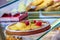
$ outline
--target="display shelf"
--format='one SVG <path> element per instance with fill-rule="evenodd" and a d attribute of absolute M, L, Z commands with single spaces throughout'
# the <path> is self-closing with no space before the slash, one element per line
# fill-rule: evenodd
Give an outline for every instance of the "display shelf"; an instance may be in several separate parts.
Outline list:
<path fill-rule="evenodd" d="M 34 12 L 28 12 L 29 16 L 27 17 L 30 19 L 34 19 L 32 18 L 36 19 L 40 19 L 38 18 L 43 19 L 56 19 L 60 18 L 60 11 L 54 11 L 50 12 L 40 11 L 36 12 L 38 11 Z"/>

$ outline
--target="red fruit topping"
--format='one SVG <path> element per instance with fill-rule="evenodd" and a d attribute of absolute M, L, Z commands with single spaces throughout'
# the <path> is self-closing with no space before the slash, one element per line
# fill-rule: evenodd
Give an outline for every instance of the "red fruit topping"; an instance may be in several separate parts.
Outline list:
<path fill-rule="evenodd" d="M 35 23 L 36 23 L 36 20 L 32 21 Z"/>
<path fill-rule="evenodd" d="M 29 25 L 29 21 L 27 19 L 25 22 L 26 25 Z"/>
<path fill-rule="evenodd" d="M 36 24 L 38 26 L 42 26 L 42 22 L 41 21 L 37 21 Z"/>
<path fill-rule="evenodd" d="M 17 17 L 20 16 L 20 13 L 15 13 L 17 14 L 13 15 L 13 17 Z"/>
<path fill-rule="evenodd" d="M 5 13 L 1 16 L 3 17 L 7 17 L 9 15 Z"/>
<path fill-rule="evenodd" d="M 5 13 L 1 16 L 4 17 L 12 17 L 11 13 L 7 13 L 9 14 Z"/>

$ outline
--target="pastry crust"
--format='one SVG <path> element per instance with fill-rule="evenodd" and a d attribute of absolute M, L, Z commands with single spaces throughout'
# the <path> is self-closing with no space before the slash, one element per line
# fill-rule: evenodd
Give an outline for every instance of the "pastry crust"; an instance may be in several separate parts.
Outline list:
<path fill-rule="evenodd" d="M 53 11 L 60 10 L 60 2 L 59 2 L 55 4 L 46 8 L 45 11 Z"/>
<path fill-rule="evenodd" d="M 30 3 L 26 9 L 27 11 L 31 9 L 31 6 L 37 6 L 37 5 L 42 3 L 44 0 L 35 0 L 31 3 Z"/>
<path fill-rule="evenodd" d="M 35 10 L 39 10 L 47 7 L 51 5 L 52 3 L 53 5 L 53 0 L 43 0 L 45 1 L 41 4 L 37 6 Z"/>
<path fill-rule="evenodd" d="M 55 7 L 55 11 L 60 11 L 60 7 L 59 5 L 56 9 Z"/>
<path fill-rule="evenodd" d="M 35 6 L 42 3 L 44 0 L 34 0 L 31 4 L 31 6 Z"/>

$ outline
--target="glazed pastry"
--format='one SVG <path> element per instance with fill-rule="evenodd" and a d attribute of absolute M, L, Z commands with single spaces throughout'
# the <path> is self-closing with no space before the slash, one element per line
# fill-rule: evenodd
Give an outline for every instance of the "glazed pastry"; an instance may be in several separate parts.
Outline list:
<path fill-rule="evenodd" d="M 55 11 L 60 11 L 60 6 L 59 6 L 55 8 Z"/>
<path fill-rule="evenodd" d="M 35 6 L 42 3 L 44 0 L 35 0 L 31 3 L 30 4 L 26 9 L 27 11 L 31 9 L 31 6 Z"/>
<path fill-rule="evenodd" d="M 35 6 L 42 3 L 44 0 L 34 0 L 31 4 L 31 6 Z"/>
<path fill-rule="evenodd" d="M 49 6 L 49 7 L 44 10 L 46 11 L 51 11 L 58 10 L 60 8 L 57 6 L 60 6 L 60 2 L 59 2 L 51 6 Z"/>
<path fill-rule="evenodd" d="M 57 3 L 53 5 L 52 6 L 52 7 L 56 7 L 60 6 L 60 2 Z"/>
<path fill-rule="evenodd" d="M 51 6 L 49 7 L 48 7 L 44 10 L 47 11 L 51 11 L 55 10 L 55 8 Z"/>
<path fill-rule="evenodd" d="M 53 5 L 53 0 L 43 0 L 45 1 L 41 4 L 37 6 L 35 10 L 38 10 L 43 9 L 51 5 L 52 3 Z"/>

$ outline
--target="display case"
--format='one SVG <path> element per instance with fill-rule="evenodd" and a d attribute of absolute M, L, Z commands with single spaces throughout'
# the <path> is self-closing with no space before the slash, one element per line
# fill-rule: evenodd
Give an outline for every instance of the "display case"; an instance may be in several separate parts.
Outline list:
<path fill-rule="evenodd" d="M 7 33 L 4 32 L 6 27 L 9 25 L 15 23 L 22 21 L 20 19 L 23 18 L 23 20 L 27 20 L 28 19 L 28 20 L 43 20 L 43 21 L 48 21 L 51 26 L 51 28 L 43 33 L 42 35 L 39 35 L 37 38 L 35 38 L 35 40 L 48 40 L 49 39 L 52 40 L 53 37 L 52 36 L 54 36 L 54 34 L 56 34 L 58 31 L 56 31 L 54 29 L 60 26 L 60 11 L 49 11 L 50 12 L 42 11 L 40 10 L 40 11 L 28 11 L 28 12 L 25 12 L 25 7 L 26 7 L 26 5 L 28 5 L 27 3 L 28 3 L 27 0 L 23 0 L 23 2 L 18 0 L 14 0 L 14 1 L 0 7 L 1 9 L 0 9 L 0 13 L 1 15 L 0 15 L 0 25 L 2 27 L 3 30 L 2 30 L 5 36 L 4 38 L 7 36 L 5 34 Z M 8 17 L 1 17 L 4 13 L 7 13 L 7 14 L 12 14 L 12 15 L 18 14 L 18 13 L 21 14 L 22 14 L 16 17 L 9 17 L 9 16 Z M 31 36 L 30 37 L 29 36 L 26 37 L 26 39 L 22 39 L 25 40 L 28 39 L 28 40 L 33 40 L 30 38 Z M 22 38 L 19 35 L 17 36 L 18 39 Z M 24 12 L 21 12 L 22 11 L 22 7 Z M 32 2 L 32 0 L 30 1 L 28 0 L 29 2 Z M 49 38 L 46 39 L 46 37 L 49 37 Z M 20 5 L 22 3 L 23 6 Z M 12 36 L 12 35 L 9 35 L 9 36 Z M 13 38 L 16 38 L 13 36 Z M 18 38 L 18 36 L 19 36 L 20 38 Z M 24 35 L 23 38 L 25 38 Z M 23 5 L 24 3 L 25 5 Z M 14 4 L 15 6 L 13 6 Z M 4 11 L 6 9 L 6 11 Z M 25 13 L 27 13 L 26 15 Z M 23 15 L 22 17 L 21 15 Z M 36 37 L 36 35 L 34 35 Z M 12 4 L 12 3 L 14 3 Z M 10 16 L 12 16 L 10 15 Z M 9 19 L 7 20 L 7 19 Z M 50 34 L 52 34 L 50 35 Z M 21 2 L 21 3 L 20 2 Z M 11 5 L 10 5 L 11 4 Z M 18 4 L 19 4 L 19 5 Z M 8 5 L 9 5 L 9 6 Z M 13 6 L 13 7 L 12 7 Z M 23 14 L 24 14 L 24 15 Z M 25 15 L 25 16 L 24 16 Z M 24 16 L 24 17 L 23 16 Z M 3 20 L 4 19 L 4 20 Z M 1 30 L 1 29 L 0 30 Z M 49 36 L 50 36 L 50 37 Z M 12 37 L 11 37 L 12 38 Z M 32 38 L 33 38 L 33 37 Z"/>
<path fill-rule="evenodd" d="M 59 34 L 60 32 L 57 28 L 60 28 L 58 27 L 56 28 L 54 29 L 47 34 L 42 38 L 40 39 L 43 40 L 55 40 L 59 39 Z M 59 26 L 60 26 L 60 25 L 59 24 Z M 47 37 L 47 38 L 46 39 L 46 37 Z"/>

